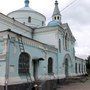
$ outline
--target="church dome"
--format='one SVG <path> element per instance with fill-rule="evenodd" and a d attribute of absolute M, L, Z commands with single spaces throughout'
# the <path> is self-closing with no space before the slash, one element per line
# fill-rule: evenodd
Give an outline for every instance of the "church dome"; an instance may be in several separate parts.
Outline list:
<path fill-rule="evenodd" d="M 28 26 L 35 27 L 40 27 L 45 26 L 45 22 L 46 20 L 45 16 L 38 12 L 34 10 L 29 7 L 29 0 L 25 0 L 25 7 L 22 8 L 12 12 L 7 15 L 12 18 L 13 18 L 18 21 Z"/>
<path fill-rule="evenodd" d="M 58 21 L 54 20 L 52 21 L 50 21 L 47 26 L 60 26 L 60 22 L 57 20 Z"/>

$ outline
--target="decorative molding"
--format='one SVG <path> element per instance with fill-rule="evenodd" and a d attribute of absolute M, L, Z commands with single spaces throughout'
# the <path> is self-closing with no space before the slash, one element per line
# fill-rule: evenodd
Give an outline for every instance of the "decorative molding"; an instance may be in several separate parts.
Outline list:
<path fill-rule="evenodd" d="M 20 37 L 22 38 L 22 42 L 26 45 L 29 45 L 34 47 L 39 48 L 46 51 L 50 51 L 56 53 L 57 53 L 57 48 L 54 47 L 40 42 L 26 37 L 17 35 L 18 34 L 9 33 L 10 38 L 11 42 L 16 42 L 19 43 L 18 40 L 19 36 Z M 13 40 L 15 41 L 12 41 L 12 37 L 16 38 Z"/>

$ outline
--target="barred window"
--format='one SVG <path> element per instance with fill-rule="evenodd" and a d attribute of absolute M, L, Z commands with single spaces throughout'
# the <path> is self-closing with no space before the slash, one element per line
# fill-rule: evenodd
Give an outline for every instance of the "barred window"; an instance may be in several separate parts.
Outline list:
<path fill-rule="evenodd" d="M 18 73 L 21 75 L 24 75 L 29 74 L 29 64 L 30 60 L 29 62 L 30 57 L 29 54 L 28 54 L 24 52 L 22 52 L 19 57 L 18 69 Z"/>
<path fill-rule="evenodd" d="M 53 59 L 50 57 L 48 60 L 48 73 L 51 74 L 53 73 Z"/>

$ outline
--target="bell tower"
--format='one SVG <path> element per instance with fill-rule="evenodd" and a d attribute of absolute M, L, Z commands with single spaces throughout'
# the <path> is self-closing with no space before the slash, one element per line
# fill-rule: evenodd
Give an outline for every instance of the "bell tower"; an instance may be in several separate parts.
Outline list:
<path fill-rule="evenodd" d="M 58 5 L 58 1 L 56 0 L 55 2 L 55 6 L 54 11 L 52 16 L 52 20 L 55 20 L 61 22 L 61 16 Z"/>

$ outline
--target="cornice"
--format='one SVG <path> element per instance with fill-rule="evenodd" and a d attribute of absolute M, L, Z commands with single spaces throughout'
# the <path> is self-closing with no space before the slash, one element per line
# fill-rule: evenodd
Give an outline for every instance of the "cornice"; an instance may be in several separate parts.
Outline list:
<path fill-rule="evenodd" d="M 23 42 L 23 44 L 32 46 L 32 47 L 35 47 L 44 50 L 44 51 L 50 51 L 51 52 L 57 53 L 57 48 L 54 47 L 35 40 L 33 40 L 34 39 L 29 38 L 22 35 L 19 35 L 19 34 L 13 32 L 13 31 L 6 31 L 7 32 L 7 36 L 9 34 L 9 38 L 12 43 L 17 42 L 17 43 L 20 43 L 18 42 L 18 39 L 20 37 L 22 38 L 22 42 Z M 5 31 L 3 33 L 5 32 Z M 15 38 L 13 39 L 13 38 Z M 14 40 L 14 41 L 13 40 Z"/>
<path fill-rule="evenodd" d="M 80 60 L 78 61 L 82 60 L 80 61 L 85 61 L 85 60 L 76 56 L 75 55 L 75 60 Z"/>
<path fill-rule="evenodd" d="M 34 34 L 47 32 L 58 31 L 58 27 L 51 27 L 45 26 L 47 27 L 40 27 L 42 28 L 35 29 Z"/>

